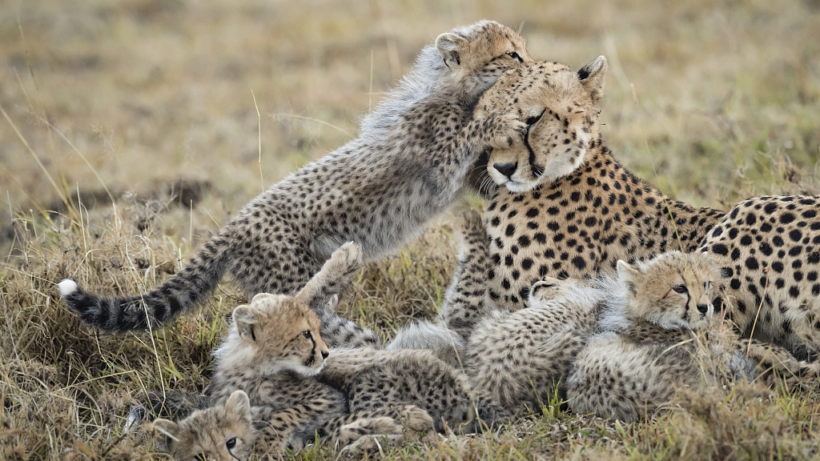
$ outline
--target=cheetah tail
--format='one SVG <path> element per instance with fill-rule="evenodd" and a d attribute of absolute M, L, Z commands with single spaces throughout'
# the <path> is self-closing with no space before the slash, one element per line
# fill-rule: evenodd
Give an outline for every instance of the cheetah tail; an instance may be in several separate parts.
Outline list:
<path fill-rule="evenodd" d="M 107 331 L 120 332 L 162 327 L 169 321 L 194 307 L 216 288 L 217 284 L 228 268 L 231 250 L 228 228 L 223 228 L 220 233 L 214 236 L 200 248 L 185 268 L 170 279 L 149 293 L 127 297 L 104 297 L 89 293 L 78 287 L 74 281 L 67 279 L 58 284 L 61 296 L 71 310 L 79 315 L 84 322 Z"/>

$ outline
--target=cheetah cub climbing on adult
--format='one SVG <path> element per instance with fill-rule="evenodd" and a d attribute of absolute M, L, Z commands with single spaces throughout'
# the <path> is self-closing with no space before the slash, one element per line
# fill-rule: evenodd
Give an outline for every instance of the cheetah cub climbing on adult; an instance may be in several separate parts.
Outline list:
<path fill-rule="evenodd" d="M 488 122 L 486 113 L 472 116 L 477 99 L 506 70 L 531 62 L 522 39 L 516 32 L 493 21 L 482 21 L 438 36 L 434 47 L 425 47 L 411 72 L 374 112 L 363 118 L 359 137 L 326 156 L 299 169 L 251 201 L 244 209 L 198 250 L 188 265 L 172 278 L 149 293 L 128 297 L 101 297 L 79 289 L 74 281 L 66 280 L 59 285 L 67 305 L 87 323 L 111 331 L 143 330 L 160 326 L 203 301 L 227 271 L 249 298 L 258 293 L 295 294 L 343 242 L 359 242 L 368 261 L 392 250 L 419 233 L 425 224 L 452 204 L 476 158 L 490 148 L 505 147 L 526 128 L 515 117 L 499 116 Z"/>

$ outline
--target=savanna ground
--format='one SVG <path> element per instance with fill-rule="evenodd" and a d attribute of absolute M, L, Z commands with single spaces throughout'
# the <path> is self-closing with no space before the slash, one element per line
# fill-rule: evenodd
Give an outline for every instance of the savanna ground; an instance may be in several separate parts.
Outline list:
<path fill-rule="evenodd" d="M 208 381 L 211 350 L 227 327 L 226 316 L 243 299 L 227 279 L 200 312 L 153 334 L 108 336 L 84 327 L 61 305 L 54 284 L 68 275 L 92 290 L 130 294 L 154 286 L 182 266 L 193 249 L 263 188 L 356 136 L 358 120 L 411 65 L 418 50 L 450 27 L 489 17 L 522 31 L 534 58 L 560 61 L 577 68 L 601 53 L 609 57 L 611 70 L 603 103 L 602 129 L 617 157 L 635 172 L 677 199 L 724 209 L 740 199 L 753 194 L 819 192 L 817 168 L 820 157 L 820 1 L 633 1 L 525 2 L 467 0 L 435 1 L 296 1 L 87 0 L 81 1 L 7 0 L 0 5 L 0 185 L 4 205 L 0 211 L 0 391 L 4 405 L 0 420 L 0 459 L 118 459 L 159 457 L 146 434 L 122 436 L 129 403 L 145 389 L 203 389 Z M 429 445 L 410 444 L 381 454 L 388 459 L 680 458 L 723 459 L 803 459 L 820 457 L 820 392 L 790 393 L 747 385 L 685 396 L 662 415 L 637 424 L 617 424 L 565 413 L 556 401 L 546 402 L 542 414 L 478 437 L 450 437 Z M 364 269 L 346 299 L 344 313 L 390 336 L 400 324 L 434 315 L 454 266 L 453 244 L 446 218 L 394 257 Z M 315 447 L 293 456 L 298 459 L 334 459 L 328 448 Z"/>

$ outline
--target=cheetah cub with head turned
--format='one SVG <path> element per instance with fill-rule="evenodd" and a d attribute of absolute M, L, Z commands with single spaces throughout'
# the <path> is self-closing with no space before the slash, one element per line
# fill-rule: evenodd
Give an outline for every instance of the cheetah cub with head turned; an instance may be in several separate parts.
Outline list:
<path fill-rule="evenodd" d="M 203 301 L 227 271 L 249 298 L 258 293 L 296 294 L 339 246 L 350 241 L 360 243 L 366 259 L 373 260 L 421 233 L 423 226 L 453 203 L 477 157 L 488 149 L 507 146 L 526 129 L 514 116 L 500 115 L 488 123 L 488 113 L 472 116 L 478 98 L 505 71 L 531 61 L 522 38 L 514 31 L 493 21 L 481 21 L 439 36 L 434 45 L 423 49 L 414 68 L 386 98 L 382 104 L 362 121 L 359 138 L 294 172 L 251 201 L 244 209 L 198 250 L 189 264 L 172 278 L 149 293 L 127 297 L 101 297 L 79 289 L 74 281 L 66 280 L 60 284 L 61 293 L 69 307 L 87 323 L 111 331 L 145 330 L 159 327 Z"/>
<path fill-rule="evenodd" d="M 741 340 L 730 323 L 713 316 L 714 310 L 711 300 L 716 296 L 721 278 L 721 271 L 706 254 L 670 252 L 660 255 L 647 263 L 638 263 L 636 268 L 618 262 L 618 281 L 611 301 L 607 301 L 598 323 L 599 334 L 593 336 L 575 359 L 568 381 L 568 399 L 570 408 L 577 413 L 633 421 L 643 416 L 650 416 L 669 402 L 679 389 L 730 382 L 737 379 L 758 379 L 771 385 L 783 378 L 787 388 L 809 383 L 818 376 L 818 365 L 796 360 L 785 348 L 752 340 Z"/>

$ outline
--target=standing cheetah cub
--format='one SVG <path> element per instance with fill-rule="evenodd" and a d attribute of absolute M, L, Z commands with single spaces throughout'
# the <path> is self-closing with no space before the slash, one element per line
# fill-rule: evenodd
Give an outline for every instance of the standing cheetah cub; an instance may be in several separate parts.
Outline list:
<path fill-rule="evenodd" d="M 62 298 L 87 323 L 109 331 L 142 330 L 159 327 L 203 301 L 227 271 L 249 298 L 258 293 L 295 294 L 343 242 L 359 242 L 368 261 L 392 250 L 419 233 L 425 224 L 453 203 L 477 157 L 490 148 L 507 147 L 526 127 L 514 117 L 498 116 L 489 124 L 487 113 L 472 116 L 478 97 L 505 71 L 531 61 L 526 51 L 524 40 L 514 31 L 493 21 L 482 21 L 438 36 L 434 47 L 425 47 L 411 72 L 374 112 L 363 119 L 359 137 L 326 156 L 299 169 L 251 201 L 196 253 L 188 265 L 169 280 L 149 293 L 128 297 L 103 297 L 81 290 L 69 279 L 60 283 Z"/>

